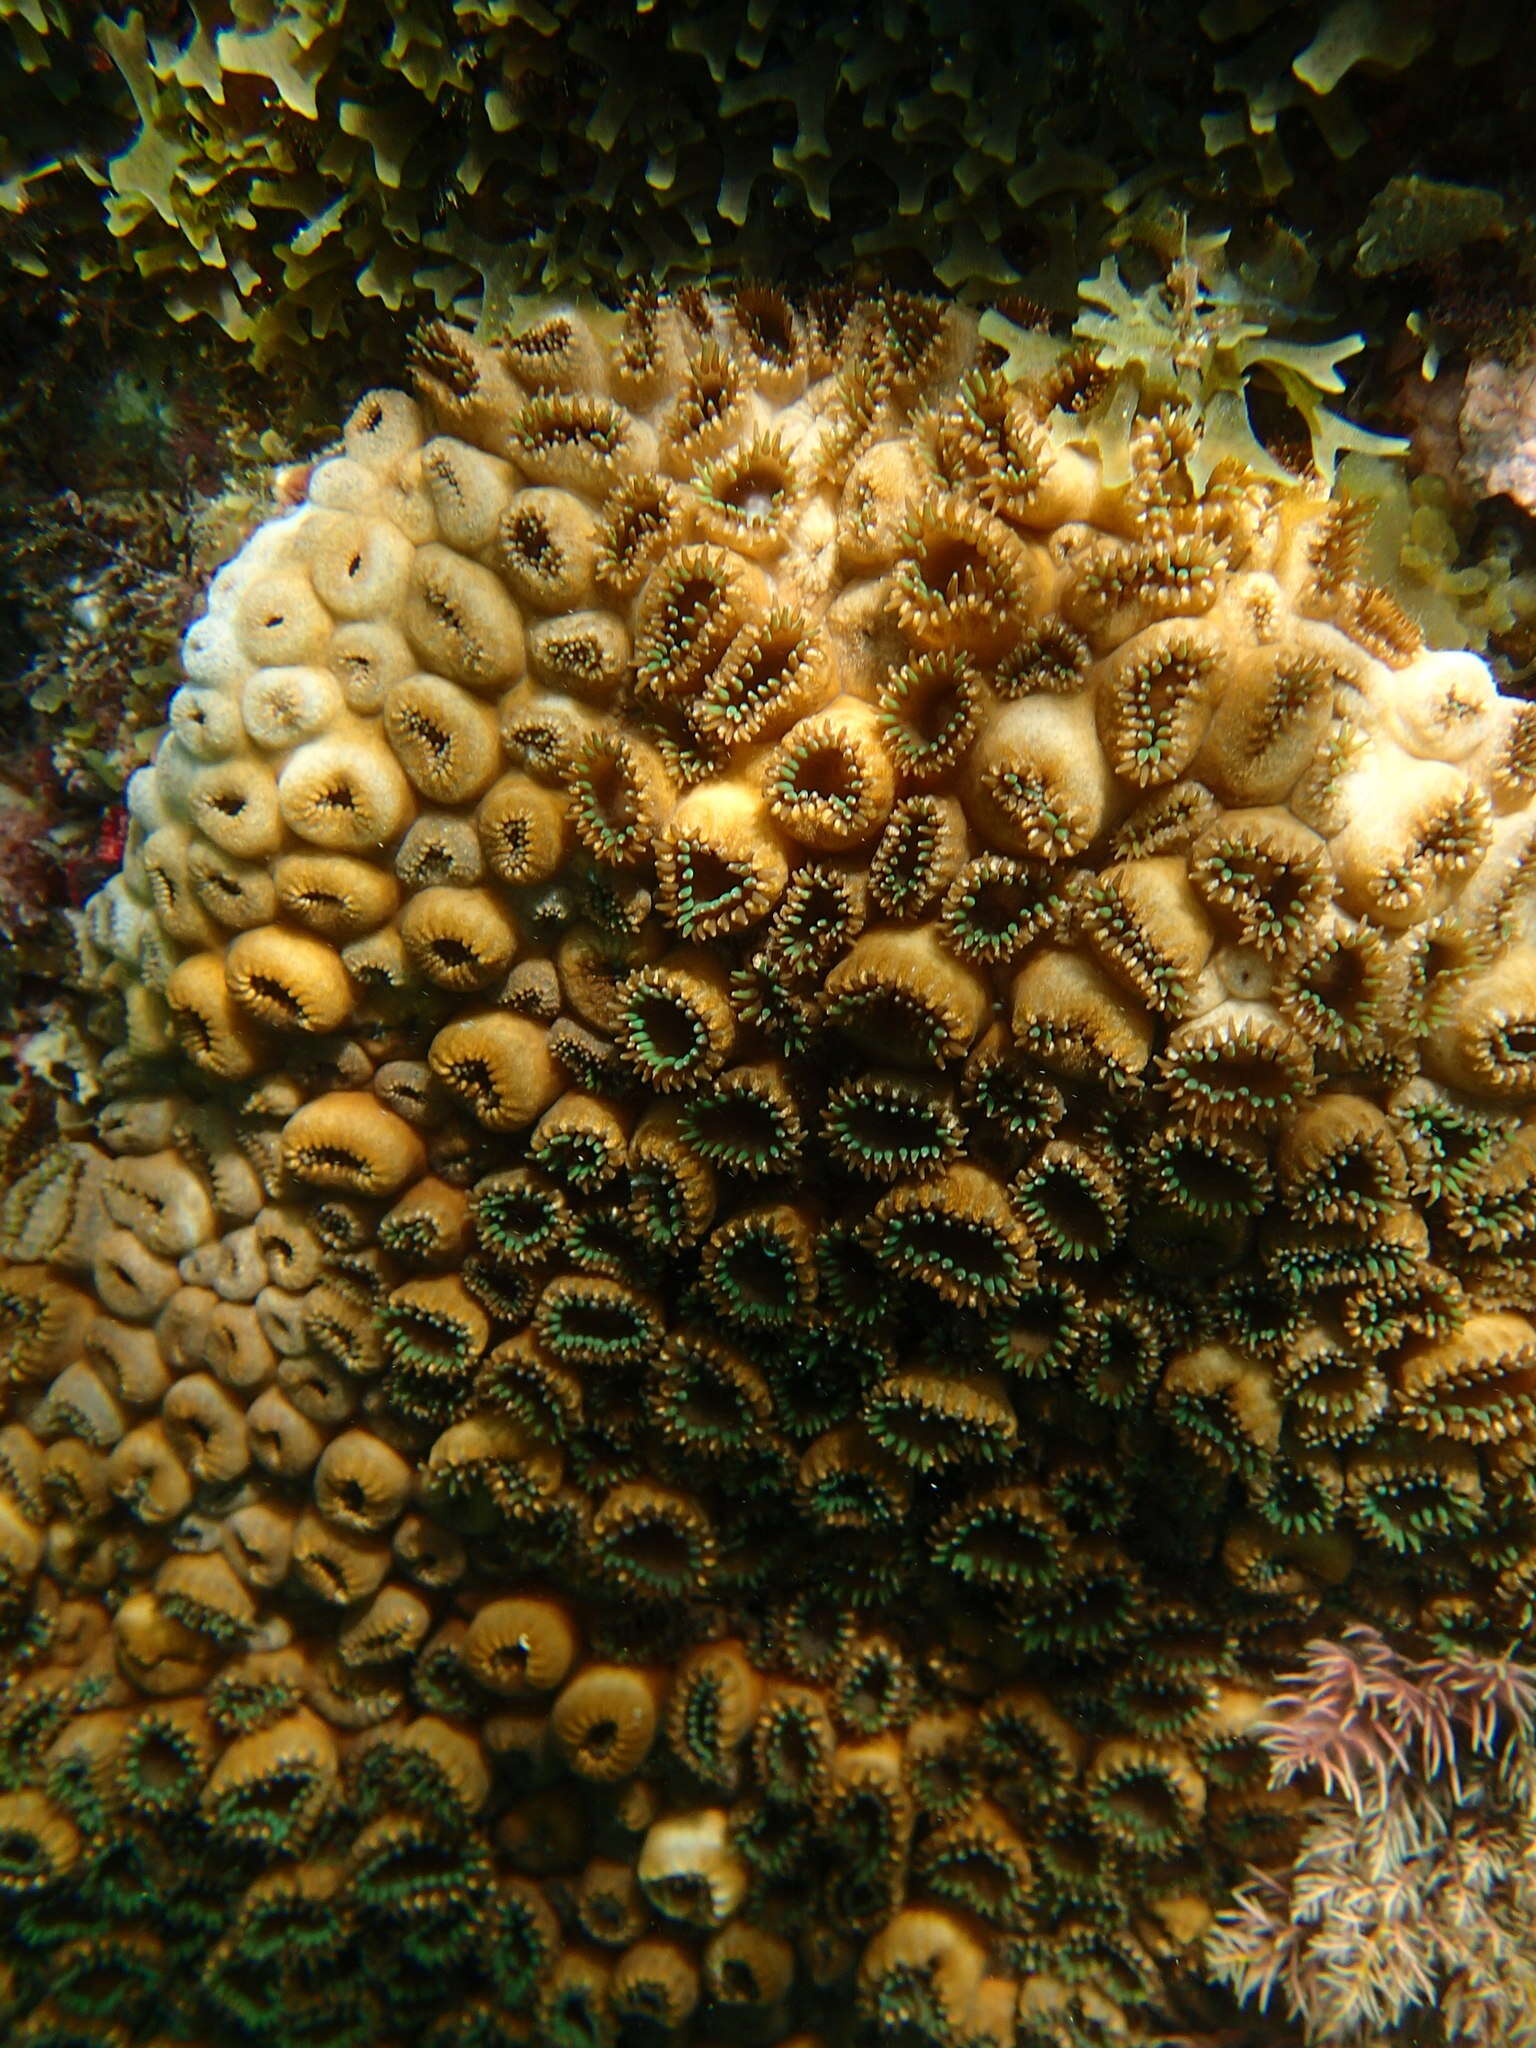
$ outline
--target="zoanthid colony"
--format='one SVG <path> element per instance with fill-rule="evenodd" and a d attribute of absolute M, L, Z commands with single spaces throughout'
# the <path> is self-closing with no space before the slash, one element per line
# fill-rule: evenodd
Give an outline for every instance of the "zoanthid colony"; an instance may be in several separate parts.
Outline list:
<path fill-rule="evenodd" d="M 1188 409 L 1139 410 L 1082 354 L 1010 384 L 953 307 L 752 290 L 550 315 L 495 339 L 430 326 L 413 358 L 417 393 L 366 397 L 297 511 L 267 524 L 214 582 L 155 763 L 134 781 L 128 856 L 82 921 L 109 1093 L 8 1195 L 0 1561 L 15 1671 L 0 1714 L 0 1888 L 9 2040 L 632 2048 L 664 2042 L 1052 2048 L 1136 2040 L 1235 1872 L 1295 1843 L 1297 1797 L 1271 1789 L 1253 1723 L 1273 1674 L 1327 1611 L 1445 1636 L 1524 1625 L 1532 1591 L 1536 962 L 1528 909 L 1536 724 L 1472 656 L 1425 652 L 1389 595 L 1360 581 L 1361 515 L 1314 484 L 1196 462 L 1203 422 Z M 1095 450 L 1119 422 L 1116 486 Z"/>

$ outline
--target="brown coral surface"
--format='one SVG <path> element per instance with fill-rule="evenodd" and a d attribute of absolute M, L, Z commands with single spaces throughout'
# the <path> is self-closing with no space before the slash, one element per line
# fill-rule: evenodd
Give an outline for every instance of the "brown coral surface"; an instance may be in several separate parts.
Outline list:
<path fill-rule="evenodd" d="M 0 1725 L 0 1900 L 13 2039 L 348 2043 L 900 2040 L 910 2048 L 1135 2039 L 1238 1866 L 1295 1843 L 1295 1800 L 1270 1789 L 1253 1727 L 1272 1676 L 1330 1600 L 1429 1632 L 1524 1625 L 1530 1603 L 1536 966 L 1525 893 L 1536 814 L 1536 712 L 1501 699 L 1475 657 L 1422 651 L 1402 612 L 1357 574 L 1362 519 L 1316 489 L 1195 462 L 1201 422 L 1101 394 L 1092 418 L 992 368 L 967 316 L 895 294 L 868 305 L 749 292 L 547 317 L 494 340 L 435 325 L 415 351 L 417 394 L 373 393 L 293 513 L 267 523 L 214 582 L 155 763 L 132 782 L 126 862 L 81 921 L 110 1093 L 6 1198 L 0 1581 L 13 1648 Z M 1113 488 L 1095 449 L 1126 437 Z"/>

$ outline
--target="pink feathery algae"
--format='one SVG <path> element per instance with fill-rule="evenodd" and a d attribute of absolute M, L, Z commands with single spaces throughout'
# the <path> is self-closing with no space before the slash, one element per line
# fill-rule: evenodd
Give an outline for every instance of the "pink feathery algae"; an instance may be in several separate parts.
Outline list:
<path fill-rule="evenodd" d="M 1298 1783 L 1315 1794 L 1295 1858 L 1287 1870 L 1255 1872 L 1220 1916 L 1206 1946 L 1207 1970 L 1249 2004 L 1283 2006 L 1318 2048 L 1373 2043 L 1413 2014 L 1413 2041 L 1475 2044 L 1475 2048 L 1536 2048 L 1536 1671 L 1508 1659 L 1457 1653 L 1419 1662 L 1405 1658 L 1369 1626 L 1359 1625 L 1337 1642 L 1314 1641 L 1259 1726 L 1275 1786 Z"/>

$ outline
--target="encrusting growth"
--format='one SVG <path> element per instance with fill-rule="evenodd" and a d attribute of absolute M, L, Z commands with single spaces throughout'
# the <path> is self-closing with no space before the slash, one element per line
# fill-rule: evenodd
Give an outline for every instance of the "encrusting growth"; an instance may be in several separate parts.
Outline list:
<path fill-rule="evenodd" d="M 1322 486 L 1204 448 L 1202 417 L 1089 360 L 1011 383 L 964 312 L 895 293 L 788 301 L 762 286 L 722 304 L 694 291 L 476 336 L 434 323 L 412 354 L 417 395 L 371 393 L 294 511 L 265 525 L 214 582 L 155 761 L 131 782 L 125 863 L 79 920 L 104 1089 L 0 1201 L 0 1624 L 0 2017 L 18 2043 L 189 2041 L 319 2048 L 639 2048 L 650 2041 L 1040 2048 L 1155 2040 L 1166 1978 L 1194 1969 L 1225 1885 L 1305 1842 L 1299 1798 L 1268 1786 L 1257 1706 L 1318 1619 L 1370 1613 L 1430 1640 L 1531 1625 L 1536 1049 L 1528 718 L 1469 656 L 1422 651 L 1387 596 L 1359 584 Z M 1242 1909 L 1268 1943 L 1303 1943 L 1295 1891 Z M 1267 1981 L 1227 1935 L 1222 1969 L 1241 1989 Z"/>

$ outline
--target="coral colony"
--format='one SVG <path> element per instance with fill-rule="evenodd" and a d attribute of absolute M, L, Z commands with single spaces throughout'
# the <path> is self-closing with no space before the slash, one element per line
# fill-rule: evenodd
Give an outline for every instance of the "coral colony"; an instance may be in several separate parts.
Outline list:
<path fill-rule="evenodd" d="M 414 350 L 415 391 L 368 395 L 306 492 L 215 577 L 155 761 L 132 781 L 125 861 L 81 919 L 106 1094 L 20 1176 L 4 1205 L 0 1572 L 14 1678 L 0 1712 L 0 1988 L 15 2043 L 604 2048 L 693 2043 L 1059 2048 L 1157 2039 L 1168 1986 L 1211 1970 L 1336 2038 L 1435 1995 L 1389 1985 L 1352 2015 L 1326 1994 L 1339 1906 L 1304 1895 L 1319 1828 L 1352 1829 L 1373 1800 L 1481 1866 L 1485 1970 L 1444 2004 L 1458 2041 L 1516 2042 L 1520 1919 L 1494 1894 L 1530 1836 L 1514 1779 L 1474 1810 L 1469 1789 L 1529 1741 L 1530 1681 L 1464 1679 L 1348 1637 L 1303 1674 L 1379 1744 L 1363 1797 L 1264 1712 L 1309 1639 L 1370 1618 L 1395 1634 L 1506 1645 L 1530 1619 L 1536 1048 L 1536 711 L 1501 697 L 1477 657 L 1434 651 L 1360 567 L 1364 516 L 1319 482 L 1203 443 L 1201 409 L 1080 348 L 1010 379 L 965 313 L 926 299 L 636 297 L 621 316 L 556 310 L 494 335 L 430 325 Z M 1215 1915 L 1254 1864 L 1270 1887 Z M 1376 1674 L 1354 1702 L 1330 1656 Z M 1454 1978 L 1449 1934 L 1423 1983 Z"/>

